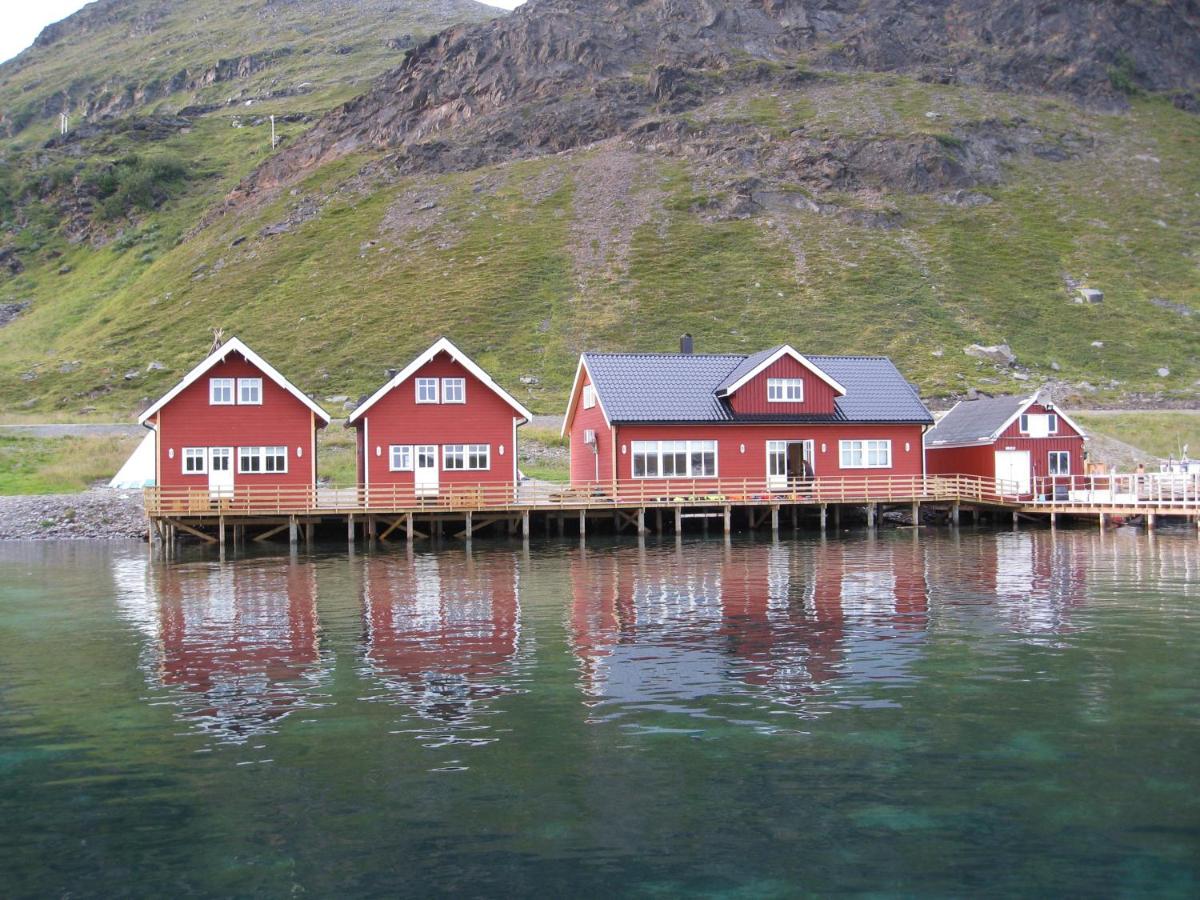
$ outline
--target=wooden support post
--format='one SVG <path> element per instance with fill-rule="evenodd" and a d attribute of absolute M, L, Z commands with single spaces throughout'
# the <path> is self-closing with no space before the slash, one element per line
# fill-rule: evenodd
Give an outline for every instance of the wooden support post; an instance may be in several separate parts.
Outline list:
<path fill-rule="evenodd" d="M 218 524 L 219 548 L 222 555 L 224 554 L 226 546 L 226 528 L 224 515 L 219 517 Z"/>
<path fill-rule="evenodd" d="M 311 521 L 307 521 L 304 526 L 305 539 L 306 547 L 311 547 L 313 541 L 315 528 L 315 523 Z"/>
<path fill-rule="evenodd" d="M 779 533 L 780 518 L 779 514 L 780 512 L 778 504 L 772 504 L 770 508 L 771 528 L 773 539 L 778 539 Z"/>
<path fill-rule="evenodd" d="M 682 516 L 682 506 L 678 505 L 675 508 L 675 532 L 677 536 L 681 535 L 683 530 L 682 525 L 683 521 Z"/>
<path fill-rule="evenodd" d="M 1152 534 L 1155 529 L 1156 523 L 1156 517 L 1154 513 L 1148 513 L 1145 517 L 1146 527 L 1148 534 Z"/>
<path fill-rule="evenodd" d="M 560 539 L 565 536 L 565 513 L 559 512 L 556 518 L 557 535 Z"/>
<path fill-rule="evenodd" d="M 579 521 L 579 534 L 581 539 L 586 537 L 586 510 L 580 509 L 578 513 Z"/>
<path fill-rule="evenodd" d="M 1052 530 L 1056 528 L 1056 511 L 1051 511 L 1049 515 L 1049 523 Z"/>
<path fill-rule="evenodd" d="M 656 533 L 660 535 L 663 533 L 663 520 L 662 507 L 655 508 L 655 517 Z"/>
<path fill-rule="evenodd" d="M 512 517 L 507 520 L 507 530 L 509 537 L 516 536 L 518 531 L 519 519 Z"/>
<path fill-rule="evenodd" d="M 524 510 L 521 514 L 521 532 L 523 540 L 529 540 L 530 534 L 530 514 L 528 510 Z"/>
<path fill-rule="evenodd" d="M 464 539 L 468 542 L 472 541 L 473 529 L 473 512 L 469 510 L 465 512 L 465 530 Z"/>
<path fill-rule="evenodd" d="M 372 514 L 367 516 L 367 538 L 369 543 L 373 545 L 377 540 L 378 535 L 377 520 L 376 516 Z"/>
<path fill-rule="evenodd" d="M 919 527 L 921 523 L 920 520 L 920 505 L 919 501 L 913 501 L 911 507 L 911 515 L 913 527 Z"/>
<path fill-rule="evenodd" d="M 866 508 L 867 516 L 867 523 L 868 529 L 875 529 L 876 509 L 876 505 L 873 503 L 868 503 Z"/>
<path fill-rule="evenodd" d="M 404 515 L 405 522 L 406 540 L 407 544 L 411 546 L 415 537 L 415 530 L 413 513 L 409 512 Z"/>
<path fill-rule="evenodd" d="M 960 524 L 960 504 L 956 501 L 951 505 L 950 516 L 951 524 L 956 527 Z"/>
<path fill-rule="evenodd" d="M 820 504 L 819 509 L 819 514 L 820 530 L 823 535 L 826 532 L 827 522 L 827 504 Z"/>
<path fill-rule="evenodd" d="M 349 514 L 347 518 L 347 536 L 349 544 L 353 545 L 355 541 L 355 523 L 353 514 Z"/>
<path fill-rule="evenodd" d="M 791 507 L 791 524 L 793 532 L 797 532 L 799 529 L 799 525 L 798 506 L 794 503 Z"/>
<path fill-rule="evenodd" d="M 723 520 L 724 534 L 727 540 L 728 540 L 731 535 L 731 506 L 726 504 L 723 508 Z"/>
<path fill-rule="evenodd" d="M 1099 527 L 1101 532 L 1105 531 L 1106 523 L 1106 513 L 1100 511 L 1099 516 Z"/>
<path fill-rule="evenodd" d="M 644 507 L 640 507 L 637 511 L 637 534 L 641 536 L 646 534 L 645 519 L 645 513 L 646 511 Z"/>
<path fill-rule="evenodd" d="M 1014 531 L 1019 530 L 1019 516 L 1018 512 L 1014 511 L 1012 513 L 1012 526 Z"/>
<path fill-rule="evenodd" d="M 840 530 L 840 506 L 836 504 L 832 508 L 833 516 L 833 526 L 835 530 Z"/>
<path fill-rule="evenodd" d="M 289 533 L 289 545 L 295 547 L 298 542 L 298 526 L 296 516 L 293 515 L 289 517 L 288 531 Z"/>
<path fill-rule="evenodd" d="M 613 516 L 614 534 L 619 534 L 622 529 L 622 524 L 619 512 L 614 510 Z"/>

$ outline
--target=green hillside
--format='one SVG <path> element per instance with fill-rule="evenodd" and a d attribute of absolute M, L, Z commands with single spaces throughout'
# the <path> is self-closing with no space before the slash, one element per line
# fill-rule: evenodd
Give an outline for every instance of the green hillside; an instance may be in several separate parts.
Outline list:
<path fill-rule="evenodd" d="M 785 340 L 813 353 L 888 353 L 930 398 L 967 390 L 1025 391 L 1045 382 L 1081 402 L 1197 397 L 1200 372 L 1200 117 L 1160 97 L 1132 96 L 1127 110 L 1092 110 L 1067 99 L 930 83 L 899 75 L 812 73 L 789 88 L 754 86 L 729 91 L 683 112 L 662 111 L 640 139 L 613 138 L 570 152 L 458 172 L 404 177 L 382 156 L 363 152 L 343 158 L 262 204 L 238 208 L 197 227 L 216 201 L 271 151 L 262 126 L 247 124 L 245 107 L 225 106 L 177 126 L 127 128 L 167 109 L 148 110 L 81 143 L 32 150 L 27 133 L 10 140 L 8 153 L 21 157 L 13 181 L 42 178 L 38 189 L 10 187 L 5 238 L 24 268 L 0 279 L 0 304 L 28 304 L 0 333 L 0 408 L 37 418 L 85 409 L 126 414 L 164 391 L 208 349 L 213 328 L 242 337 L 318 399 L 365 394 L 439 334 L 453 338 L 538 413 L 560 412 L 578 352 L 585 349 L 671 350 L 682 332 L 693 332 L 701 351 L 747 351 Z M 797 135 L 885 146 L 926 142 L 945 165 L 976 165 L 979 154 L 994 153 L 995 176 L 967 190 L 902 191 L 885 184 L 814 190 L 810 172 L 762 193 L 751 161 L 734 177 L 713 162 L 724 141 L 764 159 Z M 1011 345 L 1017 368 L 1000 367 L 962 352 L 971 343 Z M 253 115 L 295 111 L 296 96 L 256 101 Z M 1080 285 L 1104 291 L 1101 304 L 1076 303 Z M 68 222 L 84 215 L 88 238 L 73 243 Z M 324 101 L 354 88 L 330 74 Z M 280 126 L 285 141 L 309 126 L 296 120 Z M 86 215 L 72 207 L 82 192 L 92 198 Z"/>

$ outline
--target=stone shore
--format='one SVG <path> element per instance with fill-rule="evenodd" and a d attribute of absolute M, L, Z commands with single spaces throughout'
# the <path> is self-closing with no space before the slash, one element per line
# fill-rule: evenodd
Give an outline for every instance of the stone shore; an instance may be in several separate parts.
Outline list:
<path fill-rule="evenodd" d="M 121 491 L 108 488 L 94 488 L 81 493 L 20 496 L 0 496 L 0 540 L 105 540 L 146 539 L 147 527 L 140 491 Z"/>

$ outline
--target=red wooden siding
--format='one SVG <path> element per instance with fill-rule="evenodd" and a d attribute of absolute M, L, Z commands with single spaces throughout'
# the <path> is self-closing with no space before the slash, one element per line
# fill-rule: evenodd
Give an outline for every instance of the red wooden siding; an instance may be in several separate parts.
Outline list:
<path fill-rule="evenodd" d="M 310 485 L 314 483 L 313 469 L 316 456 L 315 423 L 313 412 L 293 395 L 237 354 L 232 354 L 178 394 L 156 414 L 158 436 L 157 482 L 159 486 L 208 488 L 208 474 L 183 474 L 183 448 L 208 447 L 233 447 L 234 487 L 293 485 Z M 262 405 L 209 405 L 209 379 L 235 377 L 262 377 Z M 287 446 L 287 473 L 239 473 L 237 447 Z"/>
<path fill-rule="evenodd" d="M 1058 433 L 1044 438 L 1032 438 L 1021 434 L 1019 417 L 994 443 L 979 446 L 942 448 L 931 447 L 926 451 L 929 474 L 966 474 L 991 478 L 995 477 L 995 451 L 1011 450 L 1030 452 L 1032 478 L 1049 476 L 1049 455 L 1053 450 L 1070 452 L 1070 474 L 1084 475 L 1084 438 L 1059 416 Z M 1054 412 L 1039 404 L 1032 404 L 1026 412 L 1035 415 Z"/>
<path fill-rule="evenodd" d="M 513 407 L 445 352 L 439 354 L 402 383 L 383 396 L 354 424 L 363 440 L 365 434 L 366 472 L 372 485 L 413 485 L 415 472 L 390 472 L 390 445 L 437 445 L 439 449 L 439 485 L 514 483 L 514 420 L 521 418 Z M 466 404 L 416 403 L 416 378 L 465 378 Z M 450 444 L 486 444 L 490 446 L 490 468 L 486 470 L 444 470 L 440 447 Z M 359 469 L 360 484 L 364 473 Z"/>
<path fill-rule="evenodd" d="M 729 397 L 729 405 L 737 414 L 771 414 L 790 415 L 813 414 L 832 414 L 835 410 L 836 391 L 823 380 L 793 358 L 785 355 L 745 384 Z M 800 378 L 804 385 L 804 401 L 800 403 L 768 402 L 767 380 L 771 378 Z"/>
<path fill-rule="evenodd" d="M 922 475 L 922 427 L 918 425 L 754 425 L 739 423 L 728 425 L 666 426 L 650 425 L 624 425 L 617 428 L 617 480 L 635 483 L 639 480 L 632 477 L 631 442 L 637 441 L 684 440 L 714 440 L 718 442 L 717 477 L 723 479 L 750 479 L 762 481 L 767 477 L 766 442 L 778 440 L 813 440 L 815 454 L 814 473 L 816 477 L 849 477 L 879 475 Z M 891 439 L 892 464 L 890 468 L 861 468 L 845 469 L 841 467 L 839 441 L 844 440 L 874 440 Z"/>
<path fill-rule="evenodd" d="M 612 481 L 613 434 L 605 422 L 599 400 L 590 410 L 583 407 L 581 394 L 584 386 L 591 384 L 585 368 L 576 390 L 578 394 L 572 398 L 575 404 L 575 414 L 568 433 L 570 441 L 570 470 L 572 483 L 582 483 L 596 481 Z M 588 429 L 595 430 L 597 437 L 596 451 L 584 443 L 584 432 Z"/>

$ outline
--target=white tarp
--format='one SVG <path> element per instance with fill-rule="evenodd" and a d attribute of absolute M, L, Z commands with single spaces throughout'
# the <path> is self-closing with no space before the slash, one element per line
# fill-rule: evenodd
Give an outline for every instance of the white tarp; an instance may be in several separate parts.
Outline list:
<path fill-rule="evenodd" d="M 143 440 L 109 483 L 110 487 L 127 490 L 155 486 L 155 432 L 148 431 Z"/>

